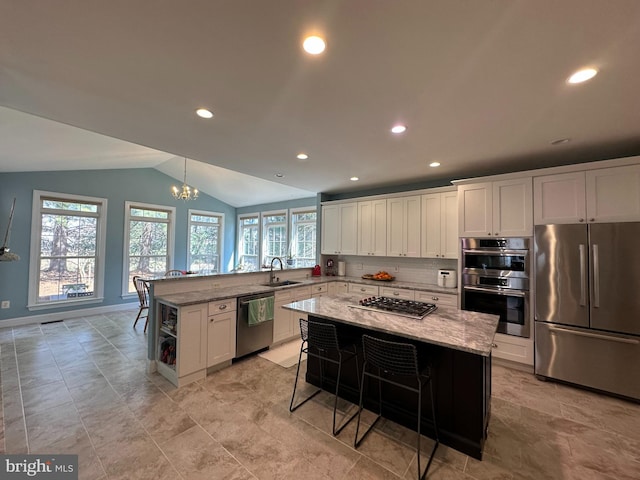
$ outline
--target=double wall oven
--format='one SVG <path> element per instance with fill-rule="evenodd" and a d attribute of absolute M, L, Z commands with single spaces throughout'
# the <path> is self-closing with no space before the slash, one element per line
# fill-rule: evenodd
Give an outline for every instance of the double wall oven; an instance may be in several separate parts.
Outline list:
<path fill-rule="evenodd" d="M 498 238 L 486 239 L 462 238 L 462 279 L 461 305 L 464 310 L 495 314 L 501 316 L 497 332 L 522 337 L 530 337 L 529 286 L 531 266 L 530 248 L 530 238 Z"/>

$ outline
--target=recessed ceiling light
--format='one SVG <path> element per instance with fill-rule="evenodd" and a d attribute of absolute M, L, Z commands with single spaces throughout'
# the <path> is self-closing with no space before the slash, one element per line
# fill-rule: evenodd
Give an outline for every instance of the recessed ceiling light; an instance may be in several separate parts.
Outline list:
<path fill-rule="evenodd" d="M 277 178 L 283 178 L 284 176 L 285 175 L 281 173 L 277 173 L 273 175 Z"/>
<path fill-rule="evenodd" d="M 570 142 L 571 139 L 569 138 L 562 138 L 550 142 L 551 145 L 557 145 L 564 144 Z"/>
<path fill-rule="evenodd" d="M 570 76 L 567 81 L 568 83 L 573 84 L 581 83 L 591 79 L 598 73 L 598 70 L 594 68 L 586 68 L 577 71 Z"/>
<path fill-rule="evenodd" d="M 297 156 L 298 159 L 301 160 L 305 160 L 309 158 L 307 154 L 303 153 L 299 153 Z"/>
<path fill-rule="evenodd" d="M 354 182 L 359 180 L 359 177 L 355 176 L 353 176 L 349 179 L 352 181 L 354 181 Z"/>
<path fill-rule="evenodd" d="M 437 167 L 441 165 L 440 162 L 438 162 L 434 161 L 429 164 L 430 167 Z"/>
<path fill-rule="evenodd" d="M 404 125 L 398 124 L 399 125 L 395 125 L 391 128 L 391 132 L 395 134 L 397 134 L 404 133 L 407 129 L 408 128 Z"/>
<path fill-rule="evenodd" d="M 212 112 L 209 110 L 204 108 L 200 108 L 196 110 L 196 113 L 199 117 L 208 119 L 213 117 L 214 116 Z"/>
<path fill-rule="evenodd" d="M 306 52 L 310 54 L 315 55 L 321 54 L 325 50 L 326 46 L 325 41 L 321 37 L 313 35 L 315 36 L 310 36 L 306 38 L 303 42 L 303 47 Z"/>

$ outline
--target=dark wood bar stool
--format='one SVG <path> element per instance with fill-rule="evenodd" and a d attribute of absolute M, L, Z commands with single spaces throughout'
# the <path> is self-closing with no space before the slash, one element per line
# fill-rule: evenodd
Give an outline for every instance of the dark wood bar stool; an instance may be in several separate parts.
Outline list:
<path fill-rule="evenodd" d="M 415 345 L 384 340 L 367 335 L 363 335 L 364 364 L 360 389 L 360 397 L 354 447 L 358 447 L 380 418 L 382 414 L 382 383 L 388 383 L 415 393 L 418 397 L 417 420 L 417 440 L 416 444 L 418 480 L 425 478 L 439 444 L 439 439 L 435 413 L 433 389 L 430 369 L 428 365 L 420 365 Z M 420 452 L 420 447 L 422 412 L 422 395 L 423 387 L 429 386 L 431 401 L 432 419 L 435 432 L 435 444 L 431 452 L 428 463 L 423 473 L 421 473 Z M 361 414 L 363 407 L 363 395 L 365 376 L 378 380 L 379 396 L 379 413 L 375 420 L 362 436 L 358 438 Z M 406 383 L 415 380 L 416 387 Z"/>
<path fill-rule="evenodd" d="M 355 344 L 340 344 L 335 325 L 300 318 L 301 344 L 299 358 L 291 401 L 289 409 L 291 413 L 323 390 L 319 389 L 294 406 L 294 402 L 300 369 L 300 362 L 303 353 L 320 360 L 321 386 L 324 381 L 324 373 L 323 362 L 329 362 L 334 364 L 338 367 L 334 397 L 333 419 L 332 432 L 334 436 L 339 434 L 346 425 L 358 414 L 358 410 L 345 420 L 341 426 L 336 429 L 336 414 L 341 375 L 343 364 L 353 359 L 356 361 L 356 369 L 358 373 L 358 385 L 360 381 L 359 366 Z"/>

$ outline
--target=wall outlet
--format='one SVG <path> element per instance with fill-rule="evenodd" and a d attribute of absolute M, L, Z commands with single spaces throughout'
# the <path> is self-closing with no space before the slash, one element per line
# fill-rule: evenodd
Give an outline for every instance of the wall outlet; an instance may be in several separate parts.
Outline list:
<path fill-rule="evenodd" d="M 10 308 L 10 301 L 8 300 L 1 302 L 1 307 L 2 309 L 6 309 Z"/>
<path fill-rule="evenodd" d="M 395 272 L 399 272 L 399 267 L 400 266 L 396 265 L 393 267 L 393 271 Z"/>

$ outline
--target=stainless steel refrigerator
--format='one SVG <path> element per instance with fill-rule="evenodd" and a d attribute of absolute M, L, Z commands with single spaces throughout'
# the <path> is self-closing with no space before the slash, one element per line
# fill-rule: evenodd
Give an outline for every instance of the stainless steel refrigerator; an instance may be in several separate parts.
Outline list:
<path fill-rule="evenodd" d="M 598 224 L 539 225 L 535 227 L 535 375 L 561 380 L 640 400 L 640 223 L 606 223 Z"/>

